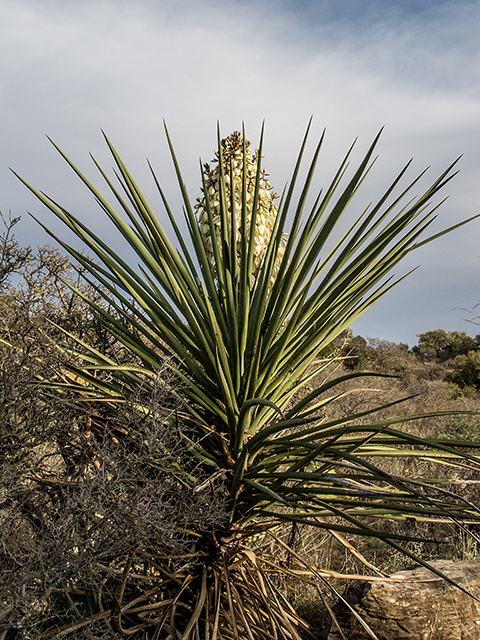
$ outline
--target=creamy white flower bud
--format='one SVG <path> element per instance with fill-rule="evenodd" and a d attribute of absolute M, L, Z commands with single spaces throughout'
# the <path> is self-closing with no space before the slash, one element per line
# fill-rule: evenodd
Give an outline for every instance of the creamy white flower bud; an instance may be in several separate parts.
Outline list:
<path fill-rule="evenodd" d="M 242 177 L 244 164 L 243 155 L 243 141 L 239 133 L 235 133 L 222 141 L 227 209 L 227 217 L 234 220 L 236 245 L 238 255 L 241 260 L 242 235 L 249 240 L 257 171 L 258 150 L 253 154 L 250 148 L 250 143 L 245 142 L 246 150 L 245 166 L 247 175 L 246 184 L 246 216 L 245 227 L 242 231 L 242 200 L 243 182 Z M 253 240 L 254 244 L 253 252 L 254 256 L 252 270 L 251 283 L 252 287 L 265 257 L 277 214 L 277 208 L 274 201 L 277 197 L 273 192 L 266 173 L 262 169 L 259 186 L 255 233 Z M 198 198 L 195 207 L 198 216 L 200 232 L 203 238 L 209 261 L 215 272 L 215 260 L 213 254 L 213 240 L 210 234 L 210 227 L 206 210 L 205 198 L 207 196 L 213 219 L 216 236 L 215 240 L 221 252 L 222 248 L 220 240 L 221 227 L 220 214 L 220 190 L 219 186 L 220 172 L 218 152 L 215 152 L 214 169 L 205 164 L 205 193 L 203 198 Z M 284 254 L 284 248 L 280 245 L 270 285 L 271 287 L 279 270 L 280 263 Z M 233 181 L 230 176 L 232 171 Z"/>

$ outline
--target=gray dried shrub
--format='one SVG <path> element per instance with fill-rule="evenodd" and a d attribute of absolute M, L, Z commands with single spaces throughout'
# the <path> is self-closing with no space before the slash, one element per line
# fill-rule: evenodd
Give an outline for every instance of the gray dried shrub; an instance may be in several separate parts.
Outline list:
<path fill-rule="evenodd" d="M 121 361 L 122 351 L 105 338 L 89 308 L 63 284 L 65 279 L 87 289 L 70 263 L 53 248 L 43 247 L 36 252 L 20 249 L 9 228 L 0 240 L 0 265 L 5 265 L 0 294 L 0 370 L 0 637 L 35 637 L 51 625 L 90 613 L 71 606 L 67 593 L 83 594 L 96 587 L 90 614 L 110 603 L 129 558 L 135 555 L 135 585 L 126 585 L 135 595 L 152 587 L 155 557 L 182 550 L 185 530 L 191 522 L 210 528 L 223 520 L 223 494 L 217 480 L 202 491 L 194 491 L 205 480 L 187 446 L 181 423 L 181 393 L 166 365 L 147 395 L 142 388 L 108 416 L 99 412 L 94 402 L 77 403 L 72 395 L 53 393 L 41 380 L 60 383 L 67 354 L 52 349 L 52 332 L 57 346 L 62 332 L 50 323 L 54 322 Z M 67 349 L 70 341 L 66 335 L 62 341 Z"/>

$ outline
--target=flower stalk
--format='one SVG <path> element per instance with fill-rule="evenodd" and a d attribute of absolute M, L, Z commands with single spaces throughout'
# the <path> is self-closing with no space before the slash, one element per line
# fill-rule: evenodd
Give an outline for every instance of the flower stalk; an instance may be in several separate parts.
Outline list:
<path fill-rule="evenodd" d="M 224 239 L 233 236 L 232 254 L 238 263 L 249 247 L 249 238 L 253 237 L 253 261 L 250 276 L 250 290 L 253 287 L 266 254 L 278 214 L 278 209 L 274 201 L 279 198 L 274 192 L 268 180 L 268 173 L 260 168 L 258 148 L 252 153 L 250 142 L 239 132 L 235 131 L 226 138 L 221 140 L 221 150 L 216 152 L 211 164 L 206 163 L 203 168 L 203 178 L 202 197 L 197 198 L 195 209 L 198 216 L 199 226 L 208 259 L 215 274 L 218 260 L 223 260 Z M 284 240 L 278 248 L 270 284 L 271 288 L 278 272 L 284 253 Z M 250 232 L 253 219 L 255 227 L 254 232 Z M 255 199 L 258 203 L 254 212 Z"/>

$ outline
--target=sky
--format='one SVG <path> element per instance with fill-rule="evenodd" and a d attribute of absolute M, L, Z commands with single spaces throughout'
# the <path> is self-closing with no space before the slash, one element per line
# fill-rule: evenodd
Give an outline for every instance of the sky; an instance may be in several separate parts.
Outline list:
<path fill-rule="evenodd" d="M 199 158 L 210 161 L 216 144 L 217 121 L 224 136 L 244 126 L 254 147 L 265 120 L 264 164 L 275 191 L 281 192 L 291 173 L 309 118 L 314 115 L 307 156 L 326 127 L 326 138 L 314 185 L 317 190 L 329 182 L 353 140 L 358 138 L 352 162 L 359 161 L 378 131 L 385 126 L 378 148 L 379 158 L 348 215 L 355 219 L 365 205 L 381 193 L 411 158 L 410 179 L 430 167 L 418 190 L 418 196 L 458 155 L 460 172 L 445 188 L 447 197 L 432 228 L 436 232 L 480 212 L 480 0 L 89 0 L 0 0 L 0 211 L 23 217 L 16 227 L 17 239 L 26 246 L 50 242 L 44 231 L 26 214 L 31 212 L 64 238 L 69 236 L 9 170 L 9 166 L 109 239 L 110 230 L 98 206 L 48 141 L 47 135 L 97 184 L 102 185 L 88 153 L 109 170 L 112 164 L 101 131 L 112 141 L 163 221 L 165 217 L 144 159 L 149 158 L 174 208 L 181 204 L 163 129 L 166 120 L 192 201 L 200 194 Z M 396 277 L 420 267 L 352 326 L 355 334 L 415 345 L 419 333 L 439 328 L 480 334 L 480 327 L 464 321 L 480 299 L 480 219 L 420 249 L 395 269 Z"/>

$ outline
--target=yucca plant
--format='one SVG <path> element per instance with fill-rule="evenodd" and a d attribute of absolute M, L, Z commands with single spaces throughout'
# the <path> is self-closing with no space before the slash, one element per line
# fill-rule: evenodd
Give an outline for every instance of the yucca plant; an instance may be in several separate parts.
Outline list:
<path fill-rule="evenodd" d="M 91 401 L 89 428 L 103 434 L 106 414 L 112 431 L 123 400 L 154 388 L 158 372 L 170 367 L 183 403 L 174 427 L 198 462 L 199 478 L 176 469 L 179 481 L 197 494 L 220 487 L 228 495 L 224 525 L 203 529 L 194 522 L 180 522 L 189 551 L 165 556 L 152 554 L 153 588 L 129 603 L 121 599 L 137 553 L 145 560 L 145 550 L 134 549 L 125 565 L 118 602 L 102 616 L 111 618 L 120 632 L 158 638 L 235 639 L 299 638 L 309 631 L 276 586 L 275 574 L 282 573 L 319 584 L 329 573 L 311 566 L 287 546 L 281 532 L 288 525 L 301 523 L 326 530 L 355 552 L 343 535 L 375 537 L 413 557 L 403 544 L 414 538 L 371 523 L 378 521 L 480 522 L 479 509 L 432 482 L 392 474 L 378 460 L 411 456 L 453 467 L 478 464 L 479 458 L 465 451 L 465 442 L 421 440 L 400 427 L 419 416 L 402 416 L 387 420 L 376 419 L 373 411 L 329 421 L 328 407 L 343 395 L 342 384 L 363 374 L 331 375 L 332 356 L 324 356 L 333 341 L 399 281 L 391 279 L 391 271 L 407 254 L 456 227 L 425 237 L 439 204 L 433 200 L 454 175 L 455 162 L 419 197 L 409 196 L 422 175 L 401 187 L 409 162 L 377 202 L 350 221 L 345 212 L 373 165 L 378 135 L 355 170 L 347 177 L 353 144 L 330 184 L 310 202 L 308 196 L 324 137 L 320 139 L 294 204 L 294 197 L 310 124 L 288 185 L 277 206 L 262 166 L 263 127 L 258 150 L 252 155 L 244 131 L 219 140 L 214 165 L 202 168 L 202 195 L 192 207 L 168 133 L 167 138 L 183 200 L 187 239 L 182 232 L 178 215 L 170 209 L 156 174 L 151 171 L 173 230 L 173 243 L 110 141 L 105 138 L 116 165 L 114 182 L 93 160 L 105 180 L 118 210 L 97 190 L 57 146 L 59 152 L 91 192 L 113 227 L 137 256 L 138 264 L 130 264 L 80 219 L 24 181 L 43 204 L 87 245 L 91 259 L 49 232 L 92 276 L 91 285 L 109 300 L 109 310 L 89 302 L 111 335 L 137 358 L 137 364 L 124 365 L 77 340 L 74 355 L 82 364 L 70 368 L 57 392 L 74 392 L 83 408 Z M 271 537 L 289 556 L 289 563 L 262 551 L 260 540 Z M 298 393 L 323 372 L 325 380 L 310 392 Z"/>

